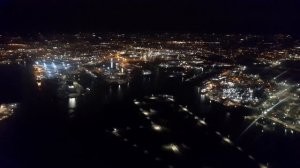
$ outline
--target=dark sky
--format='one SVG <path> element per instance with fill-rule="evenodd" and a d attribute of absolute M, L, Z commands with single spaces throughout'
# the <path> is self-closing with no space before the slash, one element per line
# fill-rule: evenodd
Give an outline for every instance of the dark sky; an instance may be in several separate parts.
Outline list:
<path fill-rule="evenodd" d="M 119 31 L 183 31 L 233 33 L 245 32 L 260 33 L 275 33 L 280 32 L 284 33 L 299 34 L 300 26 L 300 4 L 299 0 L 205 0 L 0 0 L 0 14 L 1 24 L 0 30 L 5 31 Z"/>

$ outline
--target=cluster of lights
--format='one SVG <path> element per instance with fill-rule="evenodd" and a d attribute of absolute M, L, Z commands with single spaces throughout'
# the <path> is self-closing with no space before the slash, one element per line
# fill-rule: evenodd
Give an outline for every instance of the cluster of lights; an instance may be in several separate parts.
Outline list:
<path fill-rule="evenodd" d="M 269 83 L 265 83 L 260 79 L 259 79 L 257 75 L 249 75 L 244 73 L 245 67 L 240 67 L 233 70 L 226 70 L 216 78 L 212 78 L 211 80 L 206 81 L 202 90 L 201 91 L 202 93 L 207 95 L 210 99 L 222 103 L 227 106 L 239 106 L 243 105 L 244 106 L 253 107 L 257 105 L 261 102 L 262 98 L 258 97 L 254 95 L 255 90 L 258 90 L 264 86 L 267 87 Z"/>
<path fill-rule="evenodd" d="M 1 104 L 0 107 L 0 121 L 6 119 L 12 115 L 17 108 L 18 106 L 19 105 L 15 103 L 13 104 Z"/>

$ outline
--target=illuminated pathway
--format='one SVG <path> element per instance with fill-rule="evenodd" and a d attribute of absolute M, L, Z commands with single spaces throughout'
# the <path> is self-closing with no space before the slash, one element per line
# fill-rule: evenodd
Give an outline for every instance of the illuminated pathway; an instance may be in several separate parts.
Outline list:
<path fill-rule="evenodd" d="M 213 145 L 220 145 L 220 149 L 232 150 L 250 163 L 255 167 L 264 168 L 268 167 L 266 165 L 260 162 L 252 155 L 243 150 L 242 147 L 238 146 L 227 136 L 218 131 L 212 130 L 211 129 L 205 119 L 198 116 L 191 111 L 190 111 L 188 107 L 184 105 L 177 104 L 172 95 L 152 95 L 150 96 L 146 96 L 141 100 L 134 99 L 133 102 L 136 106 L 139 113 L 147 122 L 133 126 L 133 125 L 118 127 L 114 127 L 106 129 L 107 133 L 112 135 L 131 148 L 153 161 L 154 161 L 160 165 L 165 165 L 168 167 L 179 168 L 183 162 L 188 161 L 187 165 L 193 164 L 194 160 L 185 160 L 187 154 L 193 153 L 201 157 L 201 153 L 206 150 L 211 150 L 211 148 L 206 148 L 206 146 Z M 200 134 L 204 132 L 206 136 L 211 136 L 217 144 L 211 143 L 209 139 L 206 143 L 205 138 L 198 135 L 194 136 L 203 140 L 188 141 L 177 137 L 178 135 L 174 134 L 174 131 L 178 129 L 177 124 L 180 123 L 185 123 L 185 120 L 188 124 L 189 131 L 185 132 L 198 131 L 191 134 Z M 148 140 L 150 139 L 154 142 L 148 145 Z M 192 136 L 188 132 L 183 134 L 187 136 Z M 183 125 L 179 125 L 181 130 Z M 165 116 L 173 116 L 170 118 Z M 167 135 L 168 139 L 164 139 Z M 206 163 L 210 165 L 214 163 Z M 173 122 L 176 125 L 174 128 Z M 193 159 L 199 159 L 198 157 Z"/>
<path fill-rule="evenodd" d="M 280 77 L 289 71 L 287 70 L 283 72 L 278 75 L 279 76 L 274 77 L 274 80 L 278 80 L 276 79 Z"/>
<path fill-rule="evenodd" d="M 294 130 L 298 132 L 300 132 L 300 129 L 292 125 L 287 124 L 284 122 L 274 117 L 268 117 L 268 119 L 269 119 L 286 127 L 287 128 Z"/>

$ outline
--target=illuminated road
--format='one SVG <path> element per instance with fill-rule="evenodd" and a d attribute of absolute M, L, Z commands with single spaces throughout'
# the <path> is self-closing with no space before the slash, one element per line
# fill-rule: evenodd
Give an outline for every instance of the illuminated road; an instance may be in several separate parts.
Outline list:
<path fill-rule="evenodd" d="M 257 117 L 258 118 L 254 120 L 241 134 L 238 139 L 240 139 L 253 125 L 260 119 L 266 116 L 269 112 L 282 103 L 290 98 L 291 97 L 287 97 L 281 100 L 277 103 L 271 107 L 264 111 L 263 111 L 261 115 Z"/>
<path fill-rule="evenodd" d="M 298 132 L 300 132 L 300 129 L 293 125 L 286 124 L 286 123 L 274 117 L 266 117 L 269 119 L 284 126 L 284 127 L 294 130 Z"/>
<path fill-rule="evenodd" d="M 276 80 L 283 75 L 289 71 L 287 70 L 283 72 L 278 75 L 279 76 L 274 77 L 274 80 Z"/>

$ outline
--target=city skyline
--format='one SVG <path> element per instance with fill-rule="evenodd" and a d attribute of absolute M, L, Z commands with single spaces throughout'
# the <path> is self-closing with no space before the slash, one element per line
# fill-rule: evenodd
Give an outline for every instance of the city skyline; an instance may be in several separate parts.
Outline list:
<path fill-rule="evenodd" d="M 300 26 L 300 1 L 296 0 L 285 1 L 281 0 L 171 0 L 0 0 L 0 168 L 166 168 L 300 168 L 300 162 Z"/>

